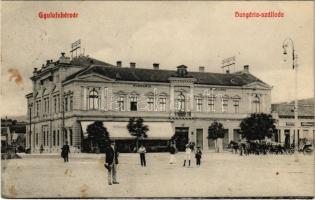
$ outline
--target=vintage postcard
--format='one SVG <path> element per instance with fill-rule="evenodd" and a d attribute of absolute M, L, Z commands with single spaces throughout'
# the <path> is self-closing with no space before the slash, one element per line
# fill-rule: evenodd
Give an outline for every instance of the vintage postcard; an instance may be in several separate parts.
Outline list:
<path fill-rule="evenodd" d="M 255 197 L 284 198 L 313 198 L 315 194 L 314 174 L 314 1 L 1 1 L 1 198 L 251 198 Z"/>

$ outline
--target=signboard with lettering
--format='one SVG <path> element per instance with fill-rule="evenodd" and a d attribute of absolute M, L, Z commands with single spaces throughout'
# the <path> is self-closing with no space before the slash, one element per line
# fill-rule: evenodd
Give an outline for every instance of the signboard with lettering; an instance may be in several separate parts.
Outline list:
<path fill-rule="evenodd" d="M 293 122 L 286 122 L 286 126 L 294 126 L 296 124 Z"/>
<path fill-rule="evenodd" d="M 301 126 L 314 126 L 314 122 L 301 122 Z"/>

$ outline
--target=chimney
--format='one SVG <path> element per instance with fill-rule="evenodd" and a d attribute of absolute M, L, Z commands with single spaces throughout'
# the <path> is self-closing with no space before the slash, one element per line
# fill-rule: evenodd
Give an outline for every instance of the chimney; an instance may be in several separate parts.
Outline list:
<path fill-rule="evenodd" d="M 230 70 L 226 70 L 226 74 L 230 74 Z"/>
<path fill-rule="evenodd" d="M 199 72 L 205 72 L 205 67 L 203 66 L 199 66 Z"/>
<path fill-rule="evenodd" d="M 122 61 L 117 61 L 116 63 L 117 67 L 122 67 Z"/>
<path fill-rule="evenodd" d="M 37 73 L 37 68 L 34 68 L 33 73 L 34 77 Z"/>
<path fill-rule="evenodd" d="M 62 51 L 61 56 L 59 59 L 59 63 L 66 64 L 70 64 L 70 57 L 66 57 L 64 51 L 63 53 Z"/>
<path fill-rule="evenodd" d="M 50 60 L 46 60 L 46 65 L 49 65 L 50 64 Z"/>
<path fill-rule="evenodd" d="M 245 73 L 249 73 L 249 65 L 244 65 L 244 69 L 243 72 Z"/>
<path fill-rule="evenodd" d="M 132 68 L 132 69 L 136 68 L 136 63 L 132 62 L 130 64 L 130 68 Z"/>
<path fill-rule="evenodd" d="M 159 63 L 153 63 L 153 69 L 155 70 L 159 70 Z"/>

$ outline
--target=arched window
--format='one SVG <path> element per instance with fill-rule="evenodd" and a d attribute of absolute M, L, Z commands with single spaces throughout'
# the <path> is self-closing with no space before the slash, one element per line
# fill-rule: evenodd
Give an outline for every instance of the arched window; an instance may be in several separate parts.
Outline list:
<path fill-rule="evenodd" d="M 253 105 L 253 112 L 257 113 L 260 112 L 260 97 L 259 99 L 258 95 L 255 95 L 254 99 L 253 97 L 253 103 L 252 101 Z"/>
<path fill-rule="evenodd" d="M 89 95 L 88 99 L 89 101 L 89 109 L 98 109 L 99 107 L 99 98 L 98 93 L 95 89 L 94 87 L 90 92 Z"/>
<path fill-rule="evenodd" d="M 180 111 L 185 111 L 185 96 L 182 94 L 180 94 L 177 99 L 177 110 Z"/>

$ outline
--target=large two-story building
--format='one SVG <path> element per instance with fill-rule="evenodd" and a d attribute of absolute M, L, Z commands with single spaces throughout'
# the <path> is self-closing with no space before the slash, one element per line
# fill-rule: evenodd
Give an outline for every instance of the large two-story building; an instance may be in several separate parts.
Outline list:
<path fill-rule="evenodd" d="M 73 151 L 82 152 L 82 139 L 87 135 L 86 130 L 87 126 L 97 120 L 103 121 L 105 126 L 109 131 L 111 138 L 123 143 L 132 139 L 127 130 L 126 126 L 130 117 L 142 117 L 149 128 L 147 141 L 166 141 L 176 134 L 178 148 L 181 150 L 188 141 L 192 141 L 205 150 L 213 149 L 213 142 L 207 139 L 208 126 L 215 120 L 222 123 L 226 131 L 223 141 L 224 146 L 231 140 L 238 140 L 239 136 L 237 132 L 241 120 L 251 113 L 258 112 L 271 113 L 271 87 L 251 74 L 247 65 L 243 70 L 235 73 L 213 73 L 205 72 L 205 67 L 199 67 L 199 71 L 190 71 L 187 66 L 181 65 L 173 70 L 162 70 L 156 62 L 151 68 L 138 68 L 135 62 L 126 67 L 119 61 L 114 65 L 84 56 L 71 59 L 62 53 L 60 59 L 56 61 L 49 60 L 39 69 L 35 68 L 31 79 L 33 83 L 33 92 L 26 95 L 28 106 L 30 124 L 27 131 L 27 146 L 31 148 L 31 152 L 38 152 L 42 144 L 46 152 L 54 152 L 59 151 L 64 142 L 68 141 Z"/>

